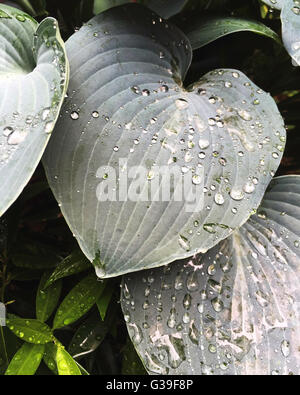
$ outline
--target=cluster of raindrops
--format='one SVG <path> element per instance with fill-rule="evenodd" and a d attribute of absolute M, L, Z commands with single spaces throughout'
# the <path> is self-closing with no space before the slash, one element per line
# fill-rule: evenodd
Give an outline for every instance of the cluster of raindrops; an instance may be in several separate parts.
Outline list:
<path fill-rule="evenodd" d="M 256 270 L 258 256 L 267 259 L 266 248 L 258 238 L 247 233 L 246 237 L 252 242 L 251 257 L 247 253 L 244 242 L 237 239 L 228 239 L 204 255 L 199 255 L 155 270 L 126 276 L 122 285 L 122 306 L 131 337 L 139 352 L 144 356 L 148 371 L 153 374 L 176 374 L 179 370 L 181 374 L 243 374 L 246 364 L 255 372 L 265 369 L 271 374 L 291 374 L 294 365 L 290 359 L 291 349 L 290 339 L 287 335 L 286 328 L 289 324 L 283 324 L 282 318 L 277 314 L 272 295 L 268 295 L 264 292 L 265 278 L 263 274 Z M 284 310 L 286 304 L 292 309 L 293 298 L 286 294 L 282 300 Z M 243 280 L 256 285 L 250 295 L 242 285 Z M 234 243 L 240 243 L 244 258 L 235 255 Z M 253 325 L 257 325 L 256 332 L 258 337 L 266 331 L 266 339 L 260 340 L 254 336 Z M 256 365 L 252 366 L 253 350 L 257 350 L 259 356 Z M 266 365 L 265 354 L 271 352 L 273 356 L 270 366 Z M 274 244 L 274 235 L 271 231 L 269 242 Z M 288 261 L 281 268 L 283 274 L 287 269 Z M 249 315 L 249 311 L 255 308 L 256 312 Z M 278 260 L 283 253 L 279 251 Z M 246 263 L 243 269 L 240 265 Z M 286 314 L 286 321 L 290 314 Z M 276 335 L 273 340 L 274 330 Z"/>
<path fill-rule="evenodd" d="M 63 50 L 57 39 L 55 34 L 48 32 L 52 29 L 56 30 L 57 27 L 56 22 L 50 22 L 54 25 L 49 25 L 42 35 L 33 34 L 34 44 L 32 49 L 32 53 L 29 54 L 29 58 L 33 57 L 33 62 L 38 68 L 39 60 L 38 53 L 39 55 L 49 52 L 52 59 L 53 75 L 53 79 L 49 85 L 47 94 L 45 98 L 40 100 L 40 104 L 33 108 L 31 113 L 24 114 L 19 110 L 17 100 L 15 106 L 11 108 L 11 113 L 6 116 L 5 123 L 2 121 L 2 128 L 0 128 L 0 165 L 5 165 L 9 162 L 17 150 L 24 147 L 28 137 L 34 134 L 41 133 L 41 138 L 47 139 L 54 127 L 57 111 L 62 101 L 65 87 L 67 69 L 65 55 Z M 20 78 L 17 72 L 15 77 L 13 72 L 7 82 L 4 78 L 3 88 L 4 92 L 10 85 L 12 78 Z M 27 22 L 27 16 L 19 13 L 14 15 L 19 22 Z M 25 83 L 20 85 L 22 89 L 27 90 L 29 80 L 22 77 L 21 81 Z M 6 12 L 2 11 L 1 17 L 10 18 L 10 16 L 5 16 Z"/>

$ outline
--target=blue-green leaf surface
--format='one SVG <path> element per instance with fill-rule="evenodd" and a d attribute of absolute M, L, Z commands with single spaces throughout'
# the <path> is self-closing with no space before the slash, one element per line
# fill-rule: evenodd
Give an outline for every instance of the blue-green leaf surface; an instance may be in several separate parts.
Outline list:
<path fill-rule="evenodd" d="M 191 87 L 183 87 L 183 81 L 191 61 L 192 53 L 190 43 L 181 31 L 144 7 L 131 4 L 111 9 L 95 17 L 69 39 L 66 45 L 71 67 L 70 94 L 63 107 L 62 114 L 45 154 L 44 163 L 50 185 L 65 217 L 83 252 L 95 264 L 98 277 L 109 277 L 158 266 L 208 250 L 243 224 L 258 206 L 266 189 L 280 162 L 285 143 L 285 131 L 282 118 L 271 96 L 260 89 L 241 72 L 236 70 L 215 70 L 207 74 Z M 100 201 L 97 190 L 114 178 L 107 174 L 116 170 L 116 191 L 128 172 L 128 191 L 135 190 L 137 181 L 131 171 L 138 165 L 143 168 L 140 190 L 145 192 L 156 185 L 165 186 L 161 176 L 177 171 L 174 183 L 177 189 L 184 179 L 186 196 L 195 193 L 199 205 L 194 211 L 187 209 L 186 198 L 176 202 L 173 194 L 170 199 L 155 199 L 144 201 L 123 200 L 116 197 L 116 201 Z"/>
<path fill-rule="evenodd" d="M 28 15 L 21 11 L 1 4 L 0 9 L 0 81 L 1 85 L 0 108 L 0 217 L 19 195 L 29 180 L 38 164 L 49 139 L 57 118 L 65 93 L 68 76 L 68 64 L 65 54 L 63 41 L 61 40 L 57 20 L 48 17 L 39 24 Z"/>
<path fill-rule="evenodd" d="M 300 357 L 299 353 L 300 335 L 299 283 L 300 273 L 300 176 L 287 176 L 274 179 L 257 213 L 238 231 L 205 254 L 200 254 L 189 259 L 175 262 L 163 268 L 131 274 L 124 277 L 122 292 L 122 306 L 129 333 L 138 353 L 150 374 L 251 375 L 300 375 Z"/>

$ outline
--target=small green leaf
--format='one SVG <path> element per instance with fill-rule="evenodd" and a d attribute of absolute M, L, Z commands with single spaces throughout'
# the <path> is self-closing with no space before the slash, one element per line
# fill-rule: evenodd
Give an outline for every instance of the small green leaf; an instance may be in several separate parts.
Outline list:
<path fill-rule="evenodd" d="M 98 300 L 97 302 L 97 306 L 101 317 L 103 321 L 104 321 L 108 307 L 110 303 L 114 291 L 114 287 L 112 286 L 106 286 L 102 294 Z"/>
<path fill-rule="evenodd" d="M 69 352 L 75 359 L 93 352 L 97 349 L 104 339 L 107 333 L 108 329 L 107 325 L 99 319 L 98 314 L 90 316 L 79 328 L 78 328 L 73 337 L 70 343 Z"/>
<path fill-rule="evenodd" d="M 56 359 L 58 371 L 59 375 L 81 375 L 81 372 L 79 367 L 76 362 L 64 348 L 60 346 L 57 346 Z"/>
<path fill-rule="evenodd" d="M 45 272 L 40 281 L 37 293 L 36 300 L 36 316 L 38 320 L 42 322 L 46 322 L 53 312 L 58 303 L 61 292 L 62 286 L 62 281 L 58 281 L 53 284 L 46 289 L 43 288 L 49 276 L 49 272 Z"/>
<path fill-rule="evenodd" d="M 10 315 L 8 315 L 7 324 L 8 327 L 16 336 L 29 343 L 38 344 L 45 344 L 49 342 L 53 341 L 54 338 L 51 330 L 48 325 L 40 321 L 32 319 L 24 319 Z"/>
<path fill-rule="evenodd" d="M 87 259 L 80 250 L 76 250 L 62 261 L 60 263 L 53 272 L 48 279 L 44 286 L 45 289 L 59 279 L 79 273 L 87 270 L 91 267 L 91 263 Z"/>
<path fill-rule="evenodd" d="M 276 33 L 268 27 L 261 23 L 253 20 L 251 20 L 233 17 L 212 17 L 210 18 L 199 18 L 196 23 L 189 24 L 185 22 L 183 29 L 190 41 L 193 49 L 194 50 L 198 49 L 216 40 L 229 34 L 245 31 L 254 33 L 271 38 L 281 45 L 280 39 Z"/>
<path fill-rule="evenodd" d="M 122 370 L 122 374 L 125 375 L 143 375 L 147 374 L 145 369 L 131 341 L 129 340 L 128 340 L 125 348 L 124 349 L 123 355 Z"/>
<path fill-rule="evenodd" d="M 44 350 L 44 345 L 41 345 L 24 343 L 23 345 L 17 352 L 11 361 L 6 371 L 5 375 L 34 375 L 39 366 L 43 356 Z"/>
<path fill-rule="evenodd" d="M 56 361 L 56 359 L 57 345 L 53 343 L 47 343 L 45 346 L 45 351 L 43 356 L 43 360 L 50 370 L 56 375 L 58 375 L 58 371 Z"/>
<path fill-rule="evenodd" d="M 98 282 L 96 275 L 93 273 L 86 277 L 75 286 L 65 298 L 58 309 L 55 316 L 53 328 L 56 329 L 63 327 L 72 323 L 76 321 L 92 308 L 98 299 L 103 291 L 105 284 L 104 282 Z"/>
<path fill-rule="evenodd" d="M 0 326 L 0 375 L 2 375 L 6 370 L 10 361 L 14 355 L 16 353 L 23 343 L 20 339 L 15 336 L 7 327 L 4 327 Z"/>

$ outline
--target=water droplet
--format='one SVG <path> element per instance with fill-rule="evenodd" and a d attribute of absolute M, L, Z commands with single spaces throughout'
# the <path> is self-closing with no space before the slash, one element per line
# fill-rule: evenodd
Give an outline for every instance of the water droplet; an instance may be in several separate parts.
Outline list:
<path fill-rule="evenodd" d="M 189 251 L 190 249 L 190 244 L 188 240 L 188 239 L 181 235 L 179 235 L 179 239 L 178 240 L 180 247 L 182 247 L 184 250 Z"/>
<path fill-rule="evenodd" d="M 244 194 L 241 190 L 237 189 L 232 189 L 230 193 L 231 198 L 234 200 L 239 201 L 243 199 L 244 198 Z"/>
<path fill-rule="evenodd" d="M 221 312 L 223 310 L 224 306 L 223 301 L 218 298 L 216 298 L 211 301 L 213 307 L 216 312 Z"/>
<path fill-rule="evenodd" d="M 293 7 L 292 8 L 292 12 L 296 15 L 300 15 L 300 8 L 296 6 L 295 6 Z"/>
<path fill-rule="evenodd" d="M 148 89 L 144 89 L 142 92 L 142 95 L 145 96 L 149 96 L 150 95 L 150 91 Z"/>
<path fill-rule="evenodd" d="M 254 186 L 253 182 L 248 182 L 244 185 L 243 189 L 245 193 L 249 194 L 253 193 L 255 189 L 255 184 Z"/>
<path fill-rule="evenodd" d="M 223 195 L 219 193 L 217 193 L 214 198 L 214 199 L 216 203 L 216 204 L 220 205 L 224 204 L 225 201 Z"/>
<path fill-rule="evenodd" d="M 288 357 L 290 353 L 290 344 L 287 340 L 283 340 L 281 344 L 281 351 L 284 357 Z"/>
<path fill-rule="evenodd" d="M 73 120 L 77 120 L 79 117 L 79 113 L 77 111 L 73 111 L 70 115 Z"/>
<path fill-rule="evenodd" d="M 204 139 L 200 139 L 198 144 L 199 144 L 200 149 L 204 149 L 208 148 L 210 144 L 208 140 Z"/>
<path fill-rule="evenodd" d="M 188 103 L 187 100 L 181 98 L 179 99 L 178 99 L 175 101 L 176 107 L 180 110 L 186 109 L 188 107 Z"/>
<path fill-rule="evenodd" d="M 243 110 L 239 110 L 238 113 L 238 114 L 243 120 L 247 121 L 250 121 L 252 118 L 250 113 L 245 110 L 241 109 Z"/>

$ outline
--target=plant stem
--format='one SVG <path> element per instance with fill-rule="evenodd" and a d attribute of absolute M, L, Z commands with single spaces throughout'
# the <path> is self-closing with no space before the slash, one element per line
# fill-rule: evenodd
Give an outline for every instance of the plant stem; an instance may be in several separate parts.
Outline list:
<path fill-rule="evenodd" d="M 4 327 L 0 326 L 0 349 L 3 349 L 4 353 L 5 365 L 7 367 L 9 363 L 8 355 L 7 351 L 6 346 L 4 335 L 3 328 Z"/>

